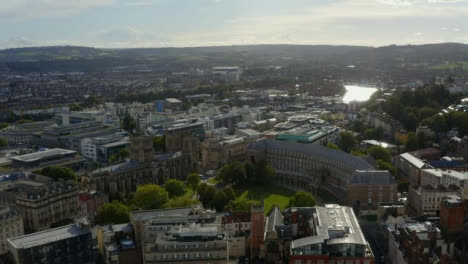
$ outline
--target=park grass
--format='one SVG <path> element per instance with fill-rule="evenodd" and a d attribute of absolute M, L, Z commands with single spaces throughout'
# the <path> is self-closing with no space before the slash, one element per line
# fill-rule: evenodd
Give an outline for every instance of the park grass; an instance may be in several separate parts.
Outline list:
<path fill-rule="evenodd" d="M 269 184 L 271 185 L 252 185 L 245 188 L 240 191 L 240 195 L 237 199 L 245 199 L 252 200 L 256 203 L 263 201 L 264 205 L 264 211 L 267 215 L 275 205 L 279 207 L 279 209 L 283 210 L 288 207 L 289 199 L 295 192 L 280 186 Z"/>

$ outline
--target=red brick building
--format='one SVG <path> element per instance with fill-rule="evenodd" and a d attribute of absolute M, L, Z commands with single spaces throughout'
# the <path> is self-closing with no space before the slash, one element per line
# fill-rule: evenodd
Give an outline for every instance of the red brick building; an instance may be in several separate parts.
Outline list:
<path fill-rule="evenodd" d="M 447 236 L 455 236 L 464 231 L 464 222 L 468 217 L 468 201 L 460 198 L 456 196 L 450 196 L 441 202 L 440 209 L 440 223 L 441 231 Z"/>
<path fill-rule="evenodd" d="M 83 192 L 79 194 L 79 205 L 81 209 L 81 214 L 86 217 L 91 221 L 93 221 L 97 214 L 99 210 L 105 203 L 109 202 L 109 199 L 107 194 L 102 193 L 95 191 L 89 191 L 87 192 Z"/>
<path fill-rule="evenodd" d="M 264 210 L 263 206 L 254 206 L 252 207 L 251 216 L 251 255 L 252 257 L 259 256 L 260 254 L 260 250 L 263 243 L 264 237 L 265 223 L 265 219 Z"/>

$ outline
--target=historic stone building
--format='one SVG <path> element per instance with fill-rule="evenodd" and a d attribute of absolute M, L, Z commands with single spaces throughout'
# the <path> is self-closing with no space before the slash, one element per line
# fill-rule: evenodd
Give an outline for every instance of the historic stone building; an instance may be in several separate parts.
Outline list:
<path fill-rule="evenodd" d="M 187 124 L 180 124 L 174 125 L 170 127 L 165 131 L 166 152 L 177 152 L 181 151 L 184 153 L 188 153 L 190 156 L 192 167 L 198 167 L 200 161 L 201 151 L 201 144 L 205 139 L 205 132 L 204 128 L 203 123 L 191 123 Z"/>
<path fill-rule="evenodd" d="M 132 138 L 131 153 L 131 160 L 122 163 L 98 169 L 82 177 L 82 185 L 87 188 L 107 193 L 112 197 L 121 192 L 126 195 L 136 190 L 137 186 L 150 183 L 163 184 L 168 179 L 178 179 L 183 180 L 191 171 L 190 155 L 182 152 L 168 153 L 154 156 L 153 150 L 147 147 L 149 143 L 145 143 L 145 140 L 140 137 Z"/>
<path fill-rule="evenodd" d="M 78 189 L 73 181 L 53 181 L 51 178 L 39 175 L 30 174 L 27 179 L 18 180 L 6 186 L 1 190 L 0 195 L 2 200 L 15 204 L 19 212 L 23 217 L 24 227 L 27 232 L 49 229 L 52 225 L 68 220 L 73 219 L 79 215 L 78 196 Z"/>
<path fill-rule="evenodd" d="M 346 153 L 341 151 L 334 150 L 317 144 L 305 144 L 266 139 L 261 139 L 250 144 L 247 149 L 247 154 L 249 159 L 254 162 L 264 159 L 270 163 L 276 171 L 276 182 L 290 189 L 297 190 L 314 191 L 319 188 L 324 189 L 333 194 L 342 201 L 346 201 L 347 197 L 347 187 L 351 184 L 353 179 L 359 179 L 359 182 L 365 184 L 378 175 L 384 174 L 388 177 L 388 172 L 375 170 L 373 166 L 363 159 Z M 393 184 L 392 180 L 384 181 L 384 185 Z"/>

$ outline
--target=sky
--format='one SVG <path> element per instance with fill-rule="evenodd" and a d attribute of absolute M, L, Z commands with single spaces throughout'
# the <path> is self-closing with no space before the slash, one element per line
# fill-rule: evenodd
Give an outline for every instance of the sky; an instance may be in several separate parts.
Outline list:
<path fill-rule="evenodd" d="M 171 47 L 259 44 L 319 44 L 381 46 L 395 44 L 399 45 L 450 42 L 468 43 L 468 0 L 0 0 L 0 48 L 59 45 L 74 45 L 104 48 Z"/>

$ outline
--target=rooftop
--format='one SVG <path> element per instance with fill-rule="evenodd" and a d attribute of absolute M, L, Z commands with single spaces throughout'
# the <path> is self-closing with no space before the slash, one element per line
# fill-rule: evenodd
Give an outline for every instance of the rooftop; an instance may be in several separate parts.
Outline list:
<path fill-rule="evenodd" d="M 24 249 L 31 248 L 48 244 L 54 242 L 68 239 L 74 237 L 89 233 L 89 231 L 81 228 L 75 224 L 66 226 L 60 227 L 26 235 L 14 238 L 8 239 L 9 243 L 15 248 L 20 249 Z"/>
<path fill-rule="evenodd" d="M 427 166 L 424 162 L 415 156 L 410 153 L 404 153 L 399 156 L 401 157 L 407 161 L 415 167 L 421 169 Z"/>
<path fill-rule="evenodd" d="M 387 171 L 380 171 L 373 170 L 369 171 L 356 171 L 351 177 L 350 184 L 354 184 L 375 185 L 380 185 L 395 184 L 395 181 L 392 175 Z"/>
<path fill-rule="evenodd" d="M 25 162 L 32 162 L 51 157 L 57 156 L 61 156 L 70 154 L 74 154 L 78 153 L 76 151 L 57 148 L 53 148 L 55 149 L 51 149 L 23 155 L 12 157 L 9 159 Z"/>
<path fill-rule="evenodd" d="M 302 238 L 291 241 L 291 249 L 307 246 L 313 244 L 320 244 L 325 243 L 329 245 L 338 244 L 353 244 L 368 245 L 356 217 L 351 207 L 336 205 L 338 204 L 327 204 L 323 207 L 315 207 L 311 209 L 315 211 L 313 216 L 317 218 L 317 223 L 314 223 L 317 231 L 317 235 Z"/>
<path fill-rule="evenodd" d="M 317 144 L 305 144 L 293 142 L 289 142 L 277 140 L 265 139 L 260 139 L 250 144 L 248 147 L 249 150 L 260 150 L 258 151 L 270 150 L 294 152 L 302 153 L 309 156 L 316 156 L 321 158 L 325 160 L 336 161 L 346 165 L 356 170 L 374 170 L 373 166 L 363 159 L 338 150 L 334 150 Z"/>

